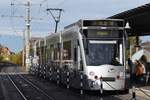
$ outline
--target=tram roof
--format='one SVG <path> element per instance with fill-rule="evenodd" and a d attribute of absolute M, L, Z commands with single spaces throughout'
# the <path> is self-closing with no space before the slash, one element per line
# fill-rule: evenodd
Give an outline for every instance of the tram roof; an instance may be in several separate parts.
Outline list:
<path fill-rule="evenodd" d="M 95 26 L 96 23 L 96 25 L 99 24 L 95 22 L 98 22 L 103 21 L 101 22 L 106 21 L 120 22 L 118 21 L 123 22 L 125 21 L 122 19 L 115 19 L 117 18 L 113 19 L 112 18 L 110 19 L 81 19 L 71 24 L 64 27 L 64 29 L 67 29 L 71 27 L 76 26 L 76 25 L 80 27 L 85 26 Z M 84 24 L 85 24 L 85 25 L 84 26 Z"/>
<path fill-rule="evenodd" d="M 143 5 L 139 7 L 125 11 L 118 14 L 114 15 L 108 18 L 117 19 L 123 19 L 126 21 L 124 22 L 129 22 L 130 27 L 131 27 L 129 36 L 137 36 L 135 35 L 140 36 L 150 35 L 150 27 L 149 29 L 150 25 L 150 3 Z"/>

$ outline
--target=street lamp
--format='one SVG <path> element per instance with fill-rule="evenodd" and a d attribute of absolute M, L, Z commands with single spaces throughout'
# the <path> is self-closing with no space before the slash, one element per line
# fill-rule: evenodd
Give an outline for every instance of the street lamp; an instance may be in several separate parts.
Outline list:
<path fill-rule="evenodd" d="M 125 26 L 125 29 L 131 29 L 131 28 L 128 21 L 127 22 Z"/>

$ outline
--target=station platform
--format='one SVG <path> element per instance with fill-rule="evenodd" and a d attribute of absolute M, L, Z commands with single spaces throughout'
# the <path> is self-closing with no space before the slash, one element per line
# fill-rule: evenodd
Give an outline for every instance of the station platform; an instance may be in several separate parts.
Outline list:
<path fill-rule="evenodd" d="M 143 86 L 139 85 L 135 85 L 135 95 L 138 96 L 144 97 L 148 99 L 150 99 L 150 84 L 148 84 Z M 129 92 L 132 96 L 133 92 L 133 88 L 130 88 Z"/>

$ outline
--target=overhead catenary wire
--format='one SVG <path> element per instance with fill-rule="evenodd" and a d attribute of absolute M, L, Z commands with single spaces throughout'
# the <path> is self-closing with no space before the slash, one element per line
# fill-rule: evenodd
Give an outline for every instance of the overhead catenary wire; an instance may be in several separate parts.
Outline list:
<path fill-rule="evenodd" d="M 39 8 L 37 13 L 38 17 L 41 12 L 41 8 L 46 1 L 48 2 L 48 0 L 44 0 L 40 2 L 42 3 L 39 4 Z"/>
<path fill-rule="evenodd" d="M 19 30 L 15 27 L 17 25 L 15 20 L 17 20 L 14 18 L 25 18 L 24 16 L 20 16 L 20 17 L 19 16 L 15 16 L 18 12 L 18 7 L 15 7 L 20 5 L 23 6 L 27 6 L 25 3 L 25 1 L 17 0 L 11 0 L 11 4 L 10 2 L 11 8 L 10 6 L 11 10 L 10 8 L 11 13 L 9 19 L 10 17 L 10 23 L 12 30 L 15 34 L 19 34 L 21 33 L 17 31 Z M 47 7 L 48 9 L 49 3 L 48 5 L 49 1 L 48 3 L 49 0 L 41 0 L 41 3 L 39 4 L 40 6 L 38 12 L 38 16 L 41 16 L 41 12 L 43 12 L 40 10 Z M 39 17 L 40 22 L 39 20 L 38 23 L 44 23 L 42 22 L 46 23 L 50 23 L 49 22 L 45 20 L 46 21 L 41 21 L 45 19 L 45 16 L 44 19 L 40 18 Z M 31 20 L 33 20 L 34 19 L 35 21 L 35 18 L 32 17 Z M 64 2 L 63 0 L 61 3 Z M 37 21 L 38 19 L 38 18 L 36 19 Z M 41 30 L 41 27 L 40 28 Z"/>
<path fill-rule="evenodd" d="M 13 22 L 12 17 L 10 17 L 10 21 L 11 27 L 14 32 L 15 34 L 16 32 L 16 31 L 14 27 L 14 23 Z M 11 8 L 10 6 L 11 10 L 11 16 L 14 16 L 14 4 L 15 3 L 11 2 Z M 14 1 L 15 0 L 13 0 L 13 1 Z"/>
<path fill-rule="evenodd" d="M 38 23 L 37 27 L 36 25 L 36 30 L 42 30 L 41 26 L 39 26 L 39 24 L 44 23 L 44 24 L 48 24 L 49 26 L 49 22 L 47 21 L 48 19 L 43 15 L 41 14 L 45 14 L 46 11 L 45 10 L 47 7 L 46 8 L 48 0 L 44 0 L 39 3 L 39 7 L 37 11 L 37 17 L 41 19 L 40 20 L 33 20 L 32 23 L 34 21 L 34 23 Z M 34 17 L 33 19 L 35 19 Z M 45 7 L 45 5 L 46 5 L 46 6 Z M 44 9 L 44 10 L 43 11 L 43 9 Z M 41 17 L 41 15 L 42 15 L 42 16 Z M 43 18 L 43 16 L 44 16 L 44 17 Z M 32 19 L 32 18 L 31 17 L 31 19 Z M 34 27 L 34 29 L 35 29 L 35 28 Z"/>
<path fill-rule="evenodd" d="M 13 2 L 17 0 L 13 0 L 11 3 L 11 14 L 10 19 L 12 30 L 15 32 L 13 33 L 18 33 L 16 28 L 15 27 L 16 25 L 14 23 L 14 18 L 13 20 L 14 16 L 16 18 L 21 18 L 25 19 L 25 16 L 15 16 L 15 15 L 17 11 L 17 9 L 15 9 L 15 6 L 18 6 L 18 3 L 17 5 L 15 4 L 17 3 Z M 41 20 L 45 20 L 43 18 L 38 18 L 40 17 L 34 18 L 36 17 L 31 17 L 31 21 L 34 20 L 40 20 L 40 22 L 40 23 L 44 21 L 41 21 Z M 27 6 L 27 4 L 23 4 L 21 5 Z M 45 1 L 46 1 L 47 0 L 45 0 Z M 45 22 L 46 22 L 47 21 L 45 21 Z"/>
<path fill-rule="evenodd" d="M 40 3 L 41 5 L 44 4 L 46 2 L 48 2 L 48 0 L 44 0 Z"/>
<path fill-rule="evenodd" d="M 65 4 L 68 0 L 63 0 L 63 1 L 57 4 L 56 7 L 59 7 Z"/>
<path fill-rule="evenodd" d="M 11 27 L 15 34 L 18 34 L 17 30 L 16 30 L 13 18 L 15 13 L 15 11 L 14 2 L 11 2 L 11 12 L 10 21 Z M 22 16 L 18 16 L 18 18 L 20 17 Z M 16 0 L 12 0 L 14 1 Z M 15 17 L 17 17 L 16 15 Z"/>
<path fill-rule="evenodd" d="M 41 12 L 41 10 L 42 4 L 38 5 L 40 6 L 38 10 L 37 14 L 38 18 Z"/>

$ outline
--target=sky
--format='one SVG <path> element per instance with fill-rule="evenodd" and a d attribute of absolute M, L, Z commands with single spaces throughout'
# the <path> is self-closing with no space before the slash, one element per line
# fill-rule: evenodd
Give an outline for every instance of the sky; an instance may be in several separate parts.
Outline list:
<path fill-rule="evenodd" d="M 31 18 L 32 16 L 31 25 L 31 36 L 34 37 L 42 37 L 47 35 L 51 32 L 54 32 L 55 24 L 55 23 L 52 17 L 49 12 L 46 11 L 47 8 L 60 8 L 64 10 L 62 14 L 58 28 L 59 31 L 64 29 L 62 28 L 80 19 L 89 18 L 99 18 L 97 19 L 105 18 L 130 9 L 143 5 L 147 3 L 150 3 L 150 0 L 30 0 L 31 2 Z M 0 3 L 0 15 L 6 17 L 1 17 L 0 20 L 0 43 L 6 46 L 11 50 L 15 52 L 19 52 L 22 49 L 23 45 L 23 40 L 22 36 L 25 29 L 25 19 L 26 18 L 14 17 L 10 17 L 13 16 L 23 16 L 25 17 L 26 13 L 26 7 L 23 5 L 28 1 L 26 0 L 1 0 Z M 150 37 L 142 37 L 141 39 L 144 41 L 149 41 Z M 13 4 L 15 5 L 10 5 Z M 56 14 L 58 13 L 53 13 Z"/>

